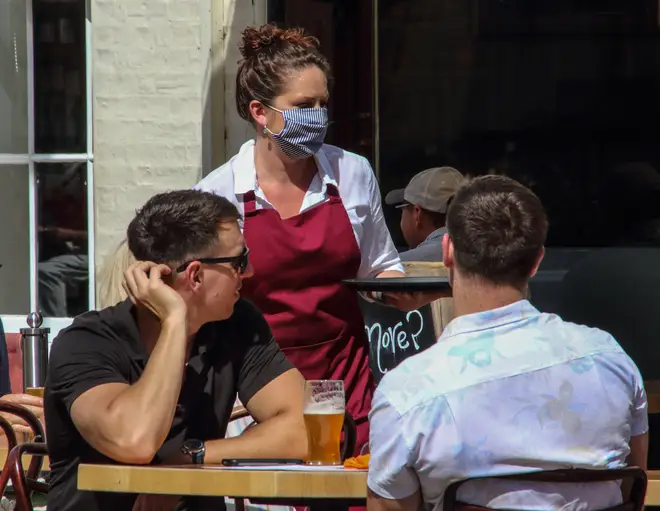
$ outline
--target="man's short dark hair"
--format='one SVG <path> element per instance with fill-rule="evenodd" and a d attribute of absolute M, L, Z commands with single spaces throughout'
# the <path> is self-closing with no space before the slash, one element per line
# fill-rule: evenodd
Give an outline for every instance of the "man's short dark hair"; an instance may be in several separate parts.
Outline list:
<path fill-rule="evenodd" d="M 191 257 L 209 256 L 218 245 L 218 228 L 224 223 L 237 221 L 241 217 L 236 207 L 226 198 L 207 192 L 196 190 L 179 190 L 158 194 L 149 199 L 145 205 L 137 211 L 136 215 L 129 225 L 127 233 L 128 247 L 137 260 L 150 261 L 157 263 L 171 264 L 181 262 Z"/>
<path fill-rule="evenodd" d="M 465 184 L 456 194 L 450 205 L 447 217 L 448 232 L 454 246 L 454 256 L 457 267 L 464 273 L 480 277 L 497 285 L 513 285 L 517 287 L 525 284 L 545 243 L 548 225 L 546 215 L 539 199 L 532 191 L 518 182 L 504 176 L 489 175 L 476 178 Z"/>

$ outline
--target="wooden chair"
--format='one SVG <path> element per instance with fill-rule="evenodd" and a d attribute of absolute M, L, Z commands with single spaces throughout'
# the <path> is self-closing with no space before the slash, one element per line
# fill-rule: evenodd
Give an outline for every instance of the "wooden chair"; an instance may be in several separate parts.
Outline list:
<path fill-rule="evenodd" d="M 7 451 L 10 452 L 17 444 L 17 440 L 15 432 L 10 422 L 0 415 L 0 426 L 7 440 Z M 0 496 L 4 495 L 11 473 L 10 466 L 6 461 L 0 473 Z"/>
<path fill-rule="evenodd" d="M 343 428 L 344 437 L 341 450 L 341 457 L 342 461 L 351 456 L 355 449 L 357 436 L 356 425 L 355 421 L 349 412 L 345 412 Z M 232 411 L 231 420 L 233 420 L 249 416 L 249 413 L 244 408 L 236 406 Z M 246 499 L 239 497 L 234 498 L 236 511 L 245 511 L 246 507 Z M 252 503 L 260 505 L 267 505 L 269 504 L 282 505 L 282 503 L 266 499 L 250 499 Z M 285 505 L 294 506 L 299 504 L 292 500 Z M 248 428 L 252 427 L 256 423 L 252 423 Z"/>
<path fill-rule="evenodd" d="M 614 481 L 632 482 L 628 495 L 624 495 L 624 503 L 599 511 L 641 511 L 644 505 L 647 483 L 647 476 L 645 471 L 637 467 L 629 467 L 621 469 L 598 470 L 592 469 L 568 469 L 489 477 L 465 479 L 451 484 L 445 492 L 444 498 L 443 511 L 495 511 L 490 508 L 465 503 L 457 500 L 457 493 L 460 487 L 467 482 L 482 479 L 512 479 L 518 481 L 526 481 L 556 483 L 590 483 Z"/>
<path fill-rule="evenodd" d="M 44 457 L 48 455 L 47 447 L 45 442 L 30 442 L 19 444 L 11 450 L 7 459 L 6 464 L 11 472 L 12 479 L 16 501 L 16 511 L 32 511 L 31 495 L 34 490 L 45 494 L 48 493 L 48 484 L 37 479 L 42 468 Z M 31 455 L 31 459 L 29 467 L 26 473 L 22 464 L 22 457 L 25 453 Z"/>
<path fill-rule="evenodd" d="M 17 511 L 32 511 L 31 496 L 33 491 L 48 493 L 48 485 L 37 480 L 43 466 L 44 457 L 48 455 L 43 427 L 37 417 L 25 407 L 12 403 L 0 401 L 0 412 L 11 414 L 23 419 L 31 429 L 33 437 L 33 442 L 18 444 L 11 424 L 1 416 L 0 424 L 7 437 L 9 453 L 0 477 L 0 495 L 4 493 L 9 479 L 11 478 L 15 495 Z M 28 454 L 32 455 L 29 467 L 26 473 L 22 464 L 22 454 Z"/>

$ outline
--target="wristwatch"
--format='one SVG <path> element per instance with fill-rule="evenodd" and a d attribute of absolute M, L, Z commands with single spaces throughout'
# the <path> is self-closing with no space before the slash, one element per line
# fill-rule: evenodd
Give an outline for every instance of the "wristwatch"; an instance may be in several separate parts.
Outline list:
<path fill-rule="evenodd" d="M 182 448 L 183 453 L 190 456 L 193 465 L 200 465 L 204 463 L 205 449 L 205 445 L 203 441 L 196 439 L 189 439 L 184 441 Z"/>

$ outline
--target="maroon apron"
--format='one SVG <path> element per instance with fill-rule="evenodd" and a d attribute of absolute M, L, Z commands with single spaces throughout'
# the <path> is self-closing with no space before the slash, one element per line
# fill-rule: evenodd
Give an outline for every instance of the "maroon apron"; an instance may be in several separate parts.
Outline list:
<path fill-rule="evenodd" d="M 284 221 L 274 208 L 256 209 L 254 190 L 244 194 L 244 236 L 250 251 L 250 260 L 254 270 L 254 276 L 243 281 L 242 294 L 256 305 L 265 316 L 282 351 L 307 379 L 330 379 L 343 380 L 346 394 L 346 407 L 357 423 L 356 455 L 369 439 L 368 413 L 371 406 L 374 383 L 368 360 L 368 347 L 362 315 L 358 303 L 357 294 L 342 283 L 342 279 L 355 278 L 360 266 L 361 256 L 349 218 L 335 186 L 327 184 L 328 200 Z"/>

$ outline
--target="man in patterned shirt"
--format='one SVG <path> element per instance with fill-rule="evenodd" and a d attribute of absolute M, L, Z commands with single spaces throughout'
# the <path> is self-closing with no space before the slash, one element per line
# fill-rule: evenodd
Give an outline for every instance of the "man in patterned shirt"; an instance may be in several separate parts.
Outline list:
<path fill-rule="evenodd" d="M 648 425 L 646 396 L 639 370 L 614 339 L 604 331 L 562 321 L 558 316 L 539 312 L 525 298 L 528 279 L 535 274 L 544 253 L 547 222 L 540 200 L 528 189 L 505 176 L 483 176 L 468 183 L 457 192 L 448 211 L 448 231 L 443 240 L 444 261 L 450 269 L 456 318 L 449 324 L 435 346 L 403 362 L 383 378 L 374 397 L 371 422 L 368 510 L 417 510 L 422 502 L 430 509 L 442 510 L 444 492 L 450 483 L 467 478 L 564 468 L 617 468 L 632 464 L 646 469 Z M 621 503 L 621 490 L 615 482 L 559 485 L 487 479 L 462 485 L 458 499 L 474 505 L 512 509 L 600 509 Z"/>

